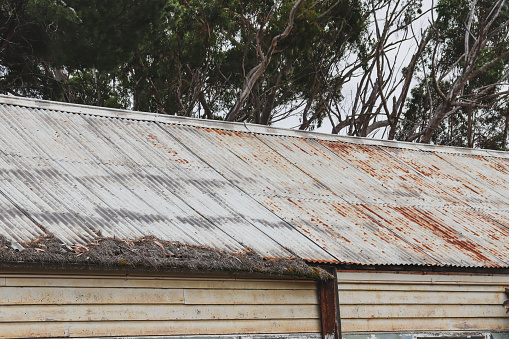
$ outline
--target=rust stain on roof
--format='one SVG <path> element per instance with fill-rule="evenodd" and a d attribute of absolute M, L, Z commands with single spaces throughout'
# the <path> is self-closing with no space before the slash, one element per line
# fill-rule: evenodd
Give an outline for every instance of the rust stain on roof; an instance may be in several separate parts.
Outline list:
<path fill-rule="evenodd" d="M 50 234 L 63 244 L 88 243 L 100 235 L 118 239 L 136 239 L 150 235 L 162 241 L 187 243 L 192 246 L 204 246 L 222 251 L 252 251 L 264 257 L 277 258 L 295 257 L 314 262 L 374 265 L 427 265 L 477 267 L 509 267 L 509 161 L 505 153 L 467 152 L 422 146 L 415 147 L 351 138 L 346 141 L 338 137 L 300 132 L 275 132 L 269 128 L 244 126 L 136 113 L 113 113 L 97 108 L 76 112 L 70 104 L 56 109 L 30 106 L 30 101 L 23 104 L 0 103 L 0 234 L 18 249 L 35 238 Z"/>

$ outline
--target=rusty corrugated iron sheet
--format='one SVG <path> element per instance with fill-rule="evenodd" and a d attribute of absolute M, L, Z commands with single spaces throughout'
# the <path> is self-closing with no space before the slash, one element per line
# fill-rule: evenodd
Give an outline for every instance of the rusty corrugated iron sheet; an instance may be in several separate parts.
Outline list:
<path fill-rule="evenodd" d="M 345 262 L 369 264 L 377 260 L 382 264 L 400 263 L 436 264 L 436 262 L 383 226 L 375 223 L 357 209 L 351 201 L 357 202 L 360 198 L 371 199 L 377 193 L 378 201 L 383 202 L 382 193 L 357 190 L 359 198 L 348 191 L 348 187 L 355 191 L 355 182 L 370 181 L 369 176 L 353 178 L 353 171 L 347 176 L 341 176 L 345 181 L 356 180 L 345 188 L 341 183 L 335 186 L 340 193 L 336 193 L 324 183 L 340 177 L 331 174 L 334 169 L 330 167 L 323 171 L 317 169 L 311 173 L 299 168 L 307 163 L 310 167 L 317 157 L 303 156 L 302 152 L 282 155 L 275 146 L 264 142 L 268 138 L 275 138 L 274 142 L 283 142 L 283 138 L 273 136 L 260 140 L 257 136 L 244 132 L 238 132 L 182 126 L 164 126 L 168 131 L 191 149 L 201 158 L 248 194 L 335 257 Z M 295 143 L 301 142 L 300 147 L 304 150 L 306 139 L 294 139 Z M 284 243 L 286 247 L 291 246 L 292 239 L 287 239 Z M 230 154 L 221 156 L 225 151 Z M 209 147 L 200 147 L 206 143 Z M 368 194 L 367 198 L 362 193 Z"/>
<path fill-rule="evenodd" d="M 460 200 L 450 195 L 421 174 L 400 161 L 382 148 L 377 146 L 371 146 L 359 145 L 326 141 L 318 141 L 323 145 L 332 151 L 336 155 L 347 163 L 356 171 L 368 176 L 377 182 L 373 189 L 380 190 L 382 189 L 386 191 L 381 193 L 385 196 L 384 203 L 399 206 L 440 206 L 445 207 L 462 205 Z M 392 201 L 386 198 L 391 197 Z M 359 177 L 359 173 L 355 176 Z"/>
<path fill-rule="evenodd" d="M 461 266 L 466 267 L 509 267 L 509 162 L 507 154 L 342 137 L 261 127 L 62 104 L 0 96 L 0 218 L 0 234 L 20 249 L 25 242 L 50 233 L 66 244 L 87 243 L 98 237 L 133 239 L 150 235 L 165 240 L 229 251 L 252 250 L 266 257 L 299 257 L 310 261 L 334 263 Z"/>
<path fill-rule="evenodd" d="M 465 204 L 473 208 L 490 209 L 507 209 L 509 202 L 509 196 L 505 196 L 497 193 L 489 186 L 480 182 L 475 176 L 466 172 L 446 161 L 442 157 L 443 155 L 438 156 L 435 152 L 387 148 L 387 152 L 410 168 L 416 171 L 428 179 L 438 187 L 451 196 L 460 199 Z M 483 166 L 478 171 L 487 171 L 492 168 Z M 508 181 L 507 176 L 505 181 Z M 469 161 L 470 159 L 464 160 Z"/>

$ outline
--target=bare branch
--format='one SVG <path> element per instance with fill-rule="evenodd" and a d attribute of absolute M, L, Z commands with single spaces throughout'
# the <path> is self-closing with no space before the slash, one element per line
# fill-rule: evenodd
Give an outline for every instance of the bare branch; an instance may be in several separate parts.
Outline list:
<path fill-rule="evenodd" d="M 255 83 L 265 70 L 270 62 L 273 53 L 279 41 L 280 41 L 288 36 L 294 24 L 294 20 L 297 9 L 300 7 L 304 0 L 298 0 L 291 9 L 289 16 L 288 23 L 284 31 L 280 34 L 273 38 L 270 46 L 260 63 L 251 70 L 247 75 L 240 96 L 235 104 L 226 116 L 226 121 L 235 121 L 237 118 L 240 110 L 249 96 Z"/>

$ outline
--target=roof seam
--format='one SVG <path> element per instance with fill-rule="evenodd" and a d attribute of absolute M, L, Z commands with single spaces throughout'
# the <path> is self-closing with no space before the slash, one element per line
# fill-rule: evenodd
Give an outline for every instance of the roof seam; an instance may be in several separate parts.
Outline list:
<path fill-rule="evenodd" d="M 242 192 L 247 195 L 250 199 L 263 208 L 290 227 L 298 232 L 311 242 L 310 243 L 317 247 L 323 251 L 336 260 L 340 261 L 337 257 L 333 255 L 328 251 L 324 249 L 319 246 L 306 235 L 296 228 L 291 224 L 287 222 L 279 216 L 262 204 L 248 193 L 223 175 L 223 174 L 210 164 L 204 159 L 197 154 L 167 130 L 161 126 L 159 122 L 155 122 L 158 127 L 166 133 L 183 147 L 199 159 L 206 164 L 217 173 L 221 176 L 234 187 Z M 286 247 L 281 244 L 275 239 L 260 229 L 254 224 L 249 220 L 242 216 L 243 219 L 271 239 L 276 243 L 282 248 L 298 257 L 295 253 Z M 301 258 L 305 260 L 310 260 L 305 258 Z"/>
<path fill-rule="evenodd" d="M 318 183 L 330 192 L 339 199 L 343 201 L 354 208 L 360 213 L 365 216 L 376 224 L 382 227 L 390 232 L 400 239 L 418 250 L 426 256 L 435 261 L 440 265 L 444 265 L 440 261 L 423 251 L 421 248 L 414 245 L 398 234 L 382 224 L 379 223 L 361 210 L 356 205 L 349 202 L 345 199 L 340 196 L 334 191 L 325 184 L 320 181 L 314 177 L 297 165 L 290 161 L 279 152 L 266 143 L 255 135 L 255 137 L 272 150 L 278 154 L 303 173 L 314 181 Z M 313 139 L 313 142 L 324 148 L 331 154 L 335 157 L 340 157 L 334 152 L 333 152 L 327 147 L 321 143 Z M 353 164 L 351 164 L 354 168 Z"/>

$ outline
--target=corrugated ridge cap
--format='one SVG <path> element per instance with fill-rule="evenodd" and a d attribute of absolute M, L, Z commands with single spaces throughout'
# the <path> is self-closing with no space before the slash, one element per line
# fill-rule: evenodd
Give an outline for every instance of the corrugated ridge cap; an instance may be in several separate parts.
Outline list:
<path fill-rule="evenodd" d="M 509 158 L 509 152 L 483 149 L 473 149 L 461 147 L 434 145 L 391 140 L 376 139 L 364 137 L 344 136 L 318 132 L 304 131 L 285 128 L 216 120 L 201 119 L 154 113 L 78 104 L 4 95 L 0 94 L 0 104 L 5 104 L 32 108 L 45 109 L 80 114 L 144 121 L 149 121 L 172 124 L 177 124 L 197 127 L 218 129 L 242 132 L 313 139 L 344 142 L 355 144 L 381 146 L 413 150 L 483 156 L 490 156 L 502 158 Z"/>

